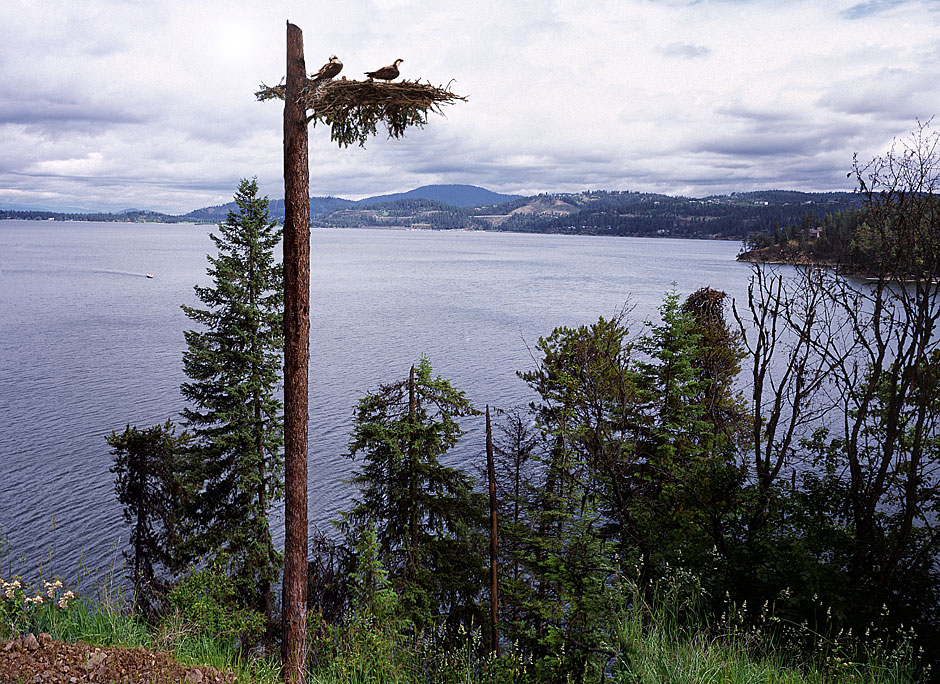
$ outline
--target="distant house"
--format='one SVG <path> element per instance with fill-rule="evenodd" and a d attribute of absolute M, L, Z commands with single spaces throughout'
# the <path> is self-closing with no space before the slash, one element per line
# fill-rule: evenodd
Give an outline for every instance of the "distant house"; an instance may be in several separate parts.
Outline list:
<path fill-rule="evenodd" d="M 821 237 L 823 230 L 823 226 L 819 226 L 810 229 L 808 235 L 809 239 L 817 240 Z"/>

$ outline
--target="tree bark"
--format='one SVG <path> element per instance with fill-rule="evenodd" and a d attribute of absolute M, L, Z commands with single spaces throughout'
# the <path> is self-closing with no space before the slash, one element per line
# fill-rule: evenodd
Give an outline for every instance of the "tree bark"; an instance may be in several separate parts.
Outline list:
<path fill-rule="evenodd" d="M 284 365 L 285 551 L 282 608 L 283 632 L 282 652 L 284 684 L 302 684 L 306 681 L 305 662 L 306 630 L 308 386 L 309 340 L 309 306 L 310 278 L 308 137 L 305 108 L 299 100 L 306 76 L 302 31 L 288 21 L 286 45 L 287 67 L 284 116 L 284 155 L 285 215 L 283 243 L 285 360 Z"/>

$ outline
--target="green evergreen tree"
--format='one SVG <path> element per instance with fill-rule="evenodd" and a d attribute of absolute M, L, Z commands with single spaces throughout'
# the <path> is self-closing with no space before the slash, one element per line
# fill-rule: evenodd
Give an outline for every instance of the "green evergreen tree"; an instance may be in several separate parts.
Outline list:
<path fill-rule="evenodd" d="M 520 409 L 511 409 L 497 422 L 494 439 L 494 463 L 498 518 L 499 587 L 501 623 L 516 623 L 520 618 L 519 607 L 528 591 L 529 579 L 526 573 L 526 559 L 528 550 L 524 542 L 532 528 L 531 512 L 535 510 L 532 500 L 538 473 L 534 456 L 538 441 L 538 434 L 530 424 L 529 416 Z"/>
<path fill-rule="evenodd" d="M 165 573 L 174 574 L 184 566 L 186 560 L 181 556 L 186 492 L 179 474 L 181 453 L 190 438 L 186 432 L 176 435 L 174 424 L 169 420 L 164 424 L 142 429 L 128 425 L 122 433 L 113 432 L 106 438 L 114 457 L 115 491 L 123 509 L 125 522 L 132 526 L 130 537 L 133 552 L 123 554 L 132 562 L 135 610 L 151 619 L 164 612 L 169 584 Z"/>
<path fill-rule="evenodd" d="M 283 341 L 283 291 L 282 268 L 273 255 L 282 233 L 269 215 L 267 198 L 257 198 L 257 180 L 242 180 L 235 196 L 236 208 L 219 227 L 219 235 L 210 235 L 219 253 L 208 257 L 212 287 L 195 287 L 196 294 L 207 308 L 181 307 L 199 329 L 185 332 L 184 370 L 190 381 L 182 385 L 181 392 L 192 404 L 182 414 L 195 437 L 187 470 L 196 495 L 192 515 L 200 532 L 193 541 L 193 552 L 216 554 L 224 550 L 230 558 L 237 586 L 244 602 L 272 619 L 271 584 L 276 581 L 282 558 L 273 546 L 267 508 L 283 496 L 283 437 L 282 404 L 275 395 L 280 376 Z"/>
<path fill-rule="evenodd" d="M 388 577 L 388 571 L 382 566 L 379 546 L 374 527 L 369 523 L 362 529 L 354 550 L 356 555 L 356 566 L 348 579 L 350 598 L 350 611 L 355 619 L 362 621 L 370 618 L 376 621 L 378 627 L 402 626 L 396 623 L 408 624 L 398 619 L 398 597 Z"/>
<path fill-rule="evenodd" d="M 632 367 L 631 348 L 623 315 L 576 328 L 556 328 L 548 337 L 540 339 L 536 348 L 543 354 L 536 369 L 519 375 L 539 394 L 540 402 L 532 406 L 542 447 L 535 457 L 541 462 L 540 472 L 526 498 L 530 502 L 529 531 L 517 530 L 522 539 L 512 539 L 513 528 L 506 528 L 505 543 L 523 551 L 524 576 L 530 578 L 528 591 L 516 584 L 504 596 L 517 617 L 506 632 L 535 658 L 539 681 L 580 681 L 598 676 L 609 656 L 604 643 L 611 629 L 611 588 L 606 583 L 616 566 L 611 538 L 622 538 L 627 527 L 631 492 L 618 487 L 637 466 L 634 457 L 639 411 L 643 402 Z"/>
<path fill-rule="evenodd" d="M 645 335 L 632 340 L 623 315 L 574 329 L 558 328 L 537 344 L 542 357 L 536 370 L 520 374 L 541 397 L 533 409 L 541 437 L 540 478 L 527 495 L 528 530 L 504 526 L 504 541 L 510 548 L 522 549 L 523 573 L 529 585 L 508 584 L 506 611 L 515 617 L 509 631 L 537 659 L 550 659 L 565 644 L 565 664 L 549 676 L 563 675 L 578 681 L 604 665 L 595 656 L 605 654 L 605 638 L 613 618 L 608 609 L 615 591 L 608 581 L 623 563 L 638 563 L 640 587 L 652 591 L 654 580 L 671 565 L 692 560 L 698 570 L 709 557 L 715 534 L 721 534 L 740 481 L 732 462 L 743 425 L 733 384 L 741 354 L 721 314 L 721 293 L 703 289 L 683 305 L 675 291 L 665 295 L 658 322 L 648 323 Z"/>
<path fill-rule="evenodd" d="M 421 627 L 441 616 L 452 635 L 457 625 L 482 624 L 477 599 L 484 585 L 485 540 L 482 533 L 486 514 L 486 496 L 473 490 L 473 478 L 461 470 L 442 465 L 439 459 L 455 446 L 464 432 L 455 419 L 476 413 L 468 399 L 445 379 L 433 377 L 431 363 L 423 357 L 407 379 L 382 387 L 361 399 L 356 410 L 348 456 L 362 459 L 362 465 L 352 481 L 360 487 L 360 498 L 341 524 L 354 545 L 373 523 L 379 546 L 405 615 Z"/>
<path fill-rule="evenodd" d="M 741 370 L 741 362 L 745 355 L 740 339 L 740 334 L 731 330 L 724 314 L 725 293 L 705 286 L 688 296 L 682 306 L 682 312 L 692 317 L 692 333 L 698 336 L 698 354 L 692 358 L 692 365 L 702 385 L 700 395 L 697 400 L 703 407 L 703 419 L 708 422 L 714 441 L 713 449 L 739 443 L 744 439 L 749 427 L 746 402 L 734 383 Z"/>

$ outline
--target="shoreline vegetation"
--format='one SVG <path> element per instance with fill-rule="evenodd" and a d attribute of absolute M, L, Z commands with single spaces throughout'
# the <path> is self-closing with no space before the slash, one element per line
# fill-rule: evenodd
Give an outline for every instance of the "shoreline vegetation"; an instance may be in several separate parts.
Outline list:
<path fill-rule="evenodd" d="M 935 199 L 929 195 L 915 197 L 879 198 L 865 207 L 826 214 L 821 219 L 809 213 L 798 223 L 750 234 L 745 240 L 737 261 L 755 264 L 826 267 L 843 276 L 872 280 L 911 282 L 936 279 L 932 272 L 933 256 L 930 252 L 936 239 L 929 221 L 937 210 Z M 903 218 L 885 217 L 883 206 L 904 202 L 915 204 L 911 211 L 925 215 L 917 225 L 905 225 Z"/>
<path fill-rule="evenodd" d="M 31 582 L 17 578 L 0 581 L 0 683 L 78 684 L 85 681 L 109 684 L 278 684 L 283 680 L 277 651 L 268 647 L 246 650 L 230 623 L 232 616 L 210 591 L 195 611 L 179 606 L 155 625 L 143 618 L 126 598 L 120 579 L 110 575 L 97 586 L 78 585 L 74 593 L 60 580 Z M 916 681 L 917 648 L 912 635 L 874 633 L 863 641 L 836 631 L 834 622 L 821 623 L 822 632 L 780 620 L 772 606 L 764 606 L 757 624 L 746 618 L 747 606 L 730 603 L 720 619 L 704 617 L 705 590 L 694 576 L 678 568 L 658 581 L 650 594 L 626 577 L 619 591 L 622 608 L 605 639 L 603 677 L 608 681 L 636 684 L 699 684 L 706 681 L 747 682 L 751 684 L 905 684 Z M 330 631 L 316 614 L 310 614 L 311 637 L 308 680 L 312 684 L 493 684 L 534 681 L 531 673 L 551 667 L 549 662 L 536 663 L 513 643 L 505 643 L 499 657 L 482 648 L 482 629 L 472 627 L 463 643 L 447 645 L 438 630 L 418 633 L 370 615 L 353 616 L 346 630 Z M 550 657 L 562 664 L 566 650 L 562 647 Z"/>

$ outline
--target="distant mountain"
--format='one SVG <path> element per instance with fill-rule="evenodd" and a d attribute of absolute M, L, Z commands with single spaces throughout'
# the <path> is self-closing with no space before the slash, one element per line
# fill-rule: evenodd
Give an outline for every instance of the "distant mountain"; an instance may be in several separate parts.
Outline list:
<path fill-rule="evenodd" d="M 203 208 L 184 214 L 187 219 L 198 221 L 220 222 L 226 219 L 229 211 L 237 209 L 235 201 L 224 204 Z M 328 214 L 338 209 L 353 205 L 355 201 L 334 197 L 311 197 L 309 202 L 311 218 Z M 271 199 L 269 203 L 269 212 L 272 218 L 283 221 L 285 213 L 284 199 Z"/>
<path fill-rule="evenodd" d="M 325 216 L 337 210 L 353 208 L 357 206 L 367 206 L 390 203 L 400 200 L 427 199 L 453 207 L 478 207 L 494 205 L 522 198 L 518 195 L 499 194 L 477 186 L 467 185 L 430 185 L 417 188 L 407 192 L 370 197 L 357 201 L 334 197 L 310 197 L 310 213 L 312 218 Z M 188 220 L 217 222 L 225 220 L 229 211 L 236 208 L 234 201 L 225 204 L 197 209 L 184 215 Z M 270 199 L 269 210 L 272 217 L 282 221 L 285 212 L 283 199 Z"/>
<path fill-rule="evenodd" d="M 432 185 L 424 186 L 402 193 L 397 193 L 370 197 L 359 200 L 356 204 L 365 205 L 383 204 L 405 199 L 425 199 L 456 207 L 479 207 L 495 205 L 518 199 L 523 196 L 496 193 L 481 187 L 470 185 L 449 184 L 451 185 Z"/>

